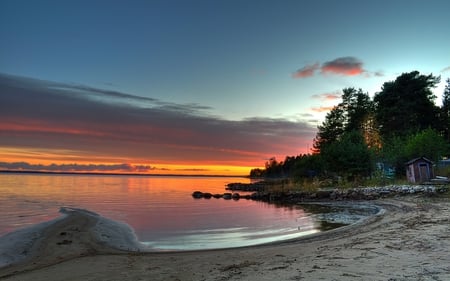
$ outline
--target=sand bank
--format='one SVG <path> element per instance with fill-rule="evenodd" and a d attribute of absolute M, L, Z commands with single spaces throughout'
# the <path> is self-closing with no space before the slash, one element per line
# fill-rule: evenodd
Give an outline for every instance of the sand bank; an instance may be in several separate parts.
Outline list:
<path fill-rule="evenodd" d="M 30 250 L 32 254 L 23 262 L 0 269 L 0 280 L 162 280 L 450 280 L 450 204 L 447 200 L 403 196 L 402 200 L 387 200 L 374 202 L 384 208 L 385 212 L 362 223 L 323 233 L 285 242 L 253 247 L 192 252 L 166 253 L 149 253 L 129 252 L 125 249 L 113 248 L 110 238 L 101 236 L 110 234 L 98 227 L 98 219 L 95 214 L 87 215 L 76 212 L 69 212 L 66 219 L 56 221 L 44 229 L 44 235 L 37 239 Z M 122 237 L 124 233 L 116 235 L 112 234 L 116 237 Z M 126 232 L 124 237 L 133 237 Z"/>

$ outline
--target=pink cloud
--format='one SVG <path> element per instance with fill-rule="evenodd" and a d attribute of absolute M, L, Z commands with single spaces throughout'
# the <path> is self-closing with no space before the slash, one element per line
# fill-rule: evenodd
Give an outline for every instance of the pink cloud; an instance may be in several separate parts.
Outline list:
<path fill-rule="evenodd" d="M 292 74 L 293 78 L 302 78 L 309 77 L 313 76 L 315 71 L 317 71 L 320 67 L 319 63 L 314 63 L 316 64 L 308 65 L 307 65 L 298 70 L 294 73 Z"/>
<path fill-rule="evenodd" d="M 347 56 L 349 57 L 340 57 L 322 64 L 318 63 L 307 65 L 301 68 L 292 74 L 292 78 L 304 78 L 314 76 L 319 69 L 321 74 L 330 74 L 348 76 L 354 76 L 358 75 L 365 74 L 365 77 L 370 77 L 373 75 L 378 77 L 383 76 L 383 72 L 379 71 L 373 73 L 366 71 L 363 67 L 363 62 L 355 57 Z"/>
<path fill-rule="evenodd" d="M 339 99 L 341 95 L 337 92 L 333 93 L 328 93 L 316 94 L 311 97 L 313 98 L 322 100 L 333 101 Z"/>
<path fill-rule="evenodd" d="M 84 159 L 118 159 L 106 163 L 141 163 L 146 162 L 180 164 L 185 163 L 252 166 L 261 164 L 261 158 L 270 155 L 291 155 L 299 152 L 307 146 L 300 142 L 310 142 L 316 133 L 316 128 L 305 120 L 293 121 L 283 118 L 253 118 L 233 121 L 203 113 L 205 106 L 194 104 L 177 104 L 149 98 L 133 96 L 126 93 L 112 92 L 100 89 L 75 86 L 0 74 L 0 92 L 8 94 L 0 95 L 0 150 L 7 147 L 42 150 L 56 150 L 65 152 L 58 156 L 49 156 L 64 158 L 72 157 L 72 152 Z"/>
<path fill-rule="evenodd" d="M 363 64 L 360 60 L 354 57 L 341 57 L 325 63 L 321 66 L 321 72 L 324 73 L 339 74 L 337 75 L 351 76 L 360 75 L 366 71 L 362 68 Z"/>
<path fill-rule="evenodd" d="M 333 109 L 336 106 L 321 106 L 319 107 L 315 107 L 311 108 L 312 111 L 321 113 L 322 112 L 327 112 Z"/>

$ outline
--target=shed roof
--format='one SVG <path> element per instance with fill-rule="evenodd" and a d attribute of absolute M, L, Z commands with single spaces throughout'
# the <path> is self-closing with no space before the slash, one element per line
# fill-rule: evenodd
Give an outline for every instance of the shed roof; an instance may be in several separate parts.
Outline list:
<path fill-rule="evenodd" d="M 414 163 L 420 160 L 427 162 L 431 164 L 434 164 L 434 162 L 430 160 L 425 157 L 419 157 L 414 159 L 413 159 L 405 163 L 405 165 L 409 165 Z"/>

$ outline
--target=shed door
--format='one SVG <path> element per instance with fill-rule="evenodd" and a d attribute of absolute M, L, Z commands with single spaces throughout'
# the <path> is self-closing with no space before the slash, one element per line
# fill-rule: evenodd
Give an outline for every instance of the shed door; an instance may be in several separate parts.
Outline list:
<path fill-rule="evenodd" d="M 419 168 L 420 180 L 422 182 L 429 180 L 430 178 L 429 172 L 428 165 L 424 163 L 420 163 L 422 164 L 419 164 Z"/>

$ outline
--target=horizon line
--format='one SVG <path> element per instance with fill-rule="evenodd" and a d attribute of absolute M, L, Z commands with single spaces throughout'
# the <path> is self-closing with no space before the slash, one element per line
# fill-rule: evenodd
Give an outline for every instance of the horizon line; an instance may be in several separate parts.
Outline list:
<path fill-rule="evenodd" d="M 99 175 L 128 176 L 144 176 L 142 177 L 148 176 L 161 177 L 165 176 L 180 177 L 230 177 L 228 178 L 235 177 L 241 177 L 248 178 L 250 175 L 224 175 L 216 174 L 218 175 L 198 174 L 166 174 L 134 173 L 129 173 L 123 172 L 125 173 L 114 172 L 108 173 L 110 172 L 87 172 L 65 171 L 50 171 L 28 170 L 0 170 L 0 173 L 12 173 L 35 174 L 48 174 L 71 175 Z"/>

